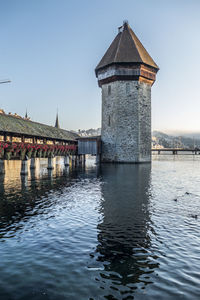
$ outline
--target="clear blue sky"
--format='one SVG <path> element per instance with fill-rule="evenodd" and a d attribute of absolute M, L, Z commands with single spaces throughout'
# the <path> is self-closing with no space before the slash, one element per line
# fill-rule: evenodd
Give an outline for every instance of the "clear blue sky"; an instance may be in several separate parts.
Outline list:
<path fill-rule="evenodd" d="M 156 82 L 152 89 L 152 121 L 153 129 L 164 130 L 200 130 L 200 9 L 200 0 L 194 0 L 70 0 L 0 0 L 0 79 L 10 78 L 13 83 L 0 85 L 0 108 L 23 115 L 27 107 L 31 119 L 48 124 L 54 125 L 56 111 L 58 106 L 61 127 L 67 129 L 84 129 L 100 127 L 101 113 L 101 91 L 97 84 L 94 69 L 117 33 L 117 27 L 121 25 L 124 19 L 128 19 L 130 25 L 143 44 L 160 68 Z"/>

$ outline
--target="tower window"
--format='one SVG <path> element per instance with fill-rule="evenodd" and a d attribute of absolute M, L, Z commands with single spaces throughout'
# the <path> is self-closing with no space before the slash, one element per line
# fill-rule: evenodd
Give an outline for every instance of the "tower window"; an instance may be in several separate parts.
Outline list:
<path fill-rule="evenodd" d="M 129 94 L 130 92 L 130 83 L 126 83 L 126 94 Z"/>
<path fill-rule="evenodd" d="M 109 114 L 108 121 L 108 126 L 112 125 L 111 124 L 111 119 Z"/>
<path fill-rule="evenodd" d="M 111 93 L 111 86 L 109 84 L 108 89 L 108 95 L 112 94 Z"/>

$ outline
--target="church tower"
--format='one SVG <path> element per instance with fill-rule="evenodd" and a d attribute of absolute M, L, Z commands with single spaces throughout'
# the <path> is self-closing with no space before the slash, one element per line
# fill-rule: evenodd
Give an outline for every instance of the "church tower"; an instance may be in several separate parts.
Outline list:
<path fill-rule="evenodd" d="M 156 79 L 156 74 L 159 68 L 147 52 L 126 21 L 119 29 L 120 30 L 103 57 L 97 66 L 95 70 L 99 85 L 102 90 L 102 131 L 101 135 L 102 143 L 102 162 L 125 162 L 130 163 L 147 162 L 151 162 L 151 87 Z"/>

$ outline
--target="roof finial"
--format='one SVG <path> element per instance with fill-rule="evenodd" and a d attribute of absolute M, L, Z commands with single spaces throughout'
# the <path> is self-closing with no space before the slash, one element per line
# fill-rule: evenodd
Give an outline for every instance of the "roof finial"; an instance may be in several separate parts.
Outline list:
<path fill-rule="evenodd" d="M 25 119 L 27 119 L 28 118 L 27 109 L 26 107 Z"/>
<path fill-rule="evenodd" d="M 128 20 L 124 20 L 123 23 L 123 27 L 122 25 L 123 29 L 123 30 L 127 28 L 129 25 Z"/>
<path fill-rule="evenodd" d="M 123 32 L 124 29 L 128 27 L 129 23 L 128 24 L 128 20 L 124 20 L 123 23 L 123 25 L 119 27 L 118 28 L 118 33 Z"/>
<path fill-rule="evenodd" d="M 124 20 L 123 23 L 123 25 L 129 25 L 129 24 L 128 20 Z"/>

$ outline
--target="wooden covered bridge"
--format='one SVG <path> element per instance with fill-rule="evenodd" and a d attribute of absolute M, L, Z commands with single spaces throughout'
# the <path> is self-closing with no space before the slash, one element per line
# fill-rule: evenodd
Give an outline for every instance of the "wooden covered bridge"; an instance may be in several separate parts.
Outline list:
<path fill-rule="evenodd" d="M 23 118 L 17 115 L 6 114 L 2 111 L 0 114 L 0 153 L 1 165 L 3 165 L 3 160 L 18 159 L 22 160 L 22 173 L 27 173 L 26 162 L 28 159 L 32 159 L 32 167 L 34 167 L 34 159 L 38 157 L 41 158 L 48 157 L 48 167 L 52 169 L 52 159 L 54 156 L 77 157 L 78 153 L 77 140 L 78 134 L 65 130 L 55 127 L 46 125 L 32 121 L 27 118 Z"/>

